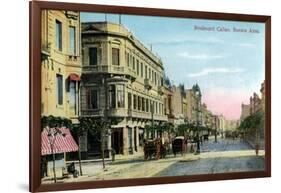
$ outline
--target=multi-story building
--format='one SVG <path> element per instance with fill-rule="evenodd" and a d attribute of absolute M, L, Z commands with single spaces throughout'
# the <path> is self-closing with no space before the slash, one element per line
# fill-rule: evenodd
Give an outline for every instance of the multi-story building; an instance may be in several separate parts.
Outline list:
<path fill-rule="evenodd" d="M 177 86 L 173 85 L 171 89 L 172 94 L 171 97 L 171 105 L 173 120 L 172 120 L 175 126 L 179 125 L 184 123 L 184 117 L 185 119 L 184 113 L 186 100 L 185 98 L 186 96 L 183 85 L 179 86 Z"/>
<path fill-rule="evenodd" d="M 91 117 L 107 117 L 111 120 L 115 120 L 118 124 L 112 125 L 110 136 L 108 134 L 107 145 L 108 150 L 112 148 L 118 153 L 125 154 L 137 152 L 142 145 L 145 134 L 145 125 L 157 124 L 167 121 L 167 116 L 164 112 L 164 89 L 163 84 L 164 68 L 160 58 L 155 55 L 147 48 L 130 32 L 123 25 L 106 22 L 91 22 L 87 23 L 82 23 L 82 45 L 83 61 L 81 89 L 81 115 Z M 88 147 L 88 151 L 97 151 L 95 142 L 93 140 L 92 147 Z M 88 136 L 88 140 L 92 140 Z"/>
<path fill-rule="evenodd" d="M 174 123 L 175 115 L 174 110 L 175 112 L 173 105 L 174 103 L 173 98 L 174 100 L 173 93 L 174 95 L 173 91 L 173 87 L 170 85 L 164 84 L 164 114 L 167 115 L 168 119 L 168 122 L 173 123 Z"/>
<path fill-rule="evenodd" d="M 196 84 L 190 89 L 189 89 L 186 91 L 187 95 L 187 117 L 190 122 L 198 124 L 197 123 L 201 125 L 202 123 L 202 103 L 201 99 L 202 97 L 200 88 L 198 84 Z"/>
<path fill-rule="evenodd" d="M 79 84 L 81 73 L 80 41 L 80 21 L 79 12 L 48 10 L 43 10 L 41 20 L 42 25 L 41 27 L 42 31 L 41 40 L 41 59 L 42 63 L 41 70 L 41 81 L 42 85 L 41 96 L 41 111 L 42 115 L 51 115 L 69 118 L 75 121 L 79 113 Z"/>
<path fill-rule="evenodd" d="M 80 16 L 79 12 L 52 10 L 42 10 L 41 15 L 41 75 L 41 115 L 44 116 L 50 116 L 49 115 L 71 119 L 73 123 L 77 123 L 79 112 L 79 85 L 81 73 L 80 40 Z M 68 134 L 67 138 L 60 136 L 56 138 L 58 148 L 55 149 L 56 159 L 56 177 L 62 177 L 63 169 L 66 167 L 65 162 L 66 157 L 64 153 L 74 151 L 69 149 L 63 144 L 75 144 L 70 132 L 67 128 L 60 128 L 64 132 Z M 42 158 L 42 166 L 47 165 L 41 169 L 49 176 L 54 176 L 52 166 L 53 162 L 51 152 L 47 135 L 49 134 L 44 130 L 41 134 L 42 146 L 43 151 L 41 152 Z"/>

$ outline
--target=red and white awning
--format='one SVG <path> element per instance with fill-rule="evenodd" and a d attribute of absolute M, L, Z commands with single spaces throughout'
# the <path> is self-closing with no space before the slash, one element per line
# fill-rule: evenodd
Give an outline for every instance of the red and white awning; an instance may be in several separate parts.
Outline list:
<path fill-rule="evenodd" d="M 76 81 L 80 81 L 80 76 L 74 73 L 71 73 L 69 76 L 69 80 Z"/>
<path fill-rule="evenodd" d="M 73 152 L 78 151 L 78 146 L 72 136 L 69 129 L 67 128 L 59 128 L 59 129 L 61 132 L 61 134 L 56 135 L 56 139 L 54 143 L 54 152 L 55 154 L 67 152 Z M 46 129 L 44 129 L 41 133 L 41 155 L 47 155 L 52 154 L 49 138 L 48 140 L 48 133 Z"/>

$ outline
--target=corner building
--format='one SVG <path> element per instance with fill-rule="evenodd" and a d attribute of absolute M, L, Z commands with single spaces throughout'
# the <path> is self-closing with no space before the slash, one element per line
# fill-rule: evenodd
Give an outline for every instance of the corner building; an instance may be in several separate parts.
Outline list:
<path fill-rule="evenodd" d="M 163 83 L 164 69 L 161 60 L 148 49 L 130 32 L 123 25 L 106 22 L 89 22 L 87 23 L 82 23 L 82 70 L 81 93 L 81 115 L 88 117 L 106 117 L 117 124 L 111 126 L 111 129 L 107 139 L 107 150 L 114 149 L 117 154 L 132 154 L 141 150 L 143 145 L 143 141 L 146 136 L 145 125 L 158 124 L 162 122 L 166 122 L 168 119 L 164 112 L 164 87 Z M 98 153 L 97 142 L 92 137 L 88 136 L 88 144 L 93 147 L 88 147 L 88 153 Z"/>

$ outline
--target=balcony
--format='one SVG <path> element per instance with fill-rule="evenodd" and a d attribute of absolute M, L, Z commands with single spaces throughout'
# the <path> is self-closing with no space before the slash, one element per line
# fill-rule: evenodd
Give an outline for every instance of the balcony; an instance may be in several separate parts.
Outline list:
<path fill-rule="evenodd" d="M 117 108 L 115 109 L 109 109 L 108 112 L 108 116 L 113 117 L 127 117 L 128 115 L 127 109 L 121 108 Z"/>
<path fill-rule="evenodd" d="M 68 55 L 66 58 L 66 64 L 71 65 L 81 65 L 80 61 L 80 57 L 78 56 L 72 55 Z"/>
<path fill-rule="evenodd" d="M 164 93 L 164 87 L 162 86 L 158 86 L 158 93 L 159 95 L 163 95 Z"/>
<path fill-rule="evenodd" d="M 134 118 L 149 119 L 151 119 L 151 113 L 147 112 L 142 112 L 137 110 L 129 109 L 128 112 L 128 116 Z"/>
<path fill-rule="evenodd" d="M 144 79 L 144 85 L 146 89 L 150 90 L 152 88 L 152 84 L 151 84 L 149 79 L 145 78 L 147 79 Z"/>
<path fill-rule="evenodd" d="M 155 116 L 154 114 L 154 120 L 163 121 L 168 121 L 168 119 L 167 115 L 160 115 L 156 114 Z"/>
<path fill-rule="evenodd" d="M 132 70 L 134 69 L 128 68 L 127 67 L 127 71 L 126 75 L 130 77 L 129 78 L 133 81 L 135 81 L 137 77 L 136 71 Z"/>
<path fill-rule="evenodd" d="M 104 113 L 102 109 L 82 109 L 81 111 L 81 115 L 84 116 L 99 117 L 103 116 L 104 114 Z"/>
<path fill-rule="evenodd" d="M 135 80 L 137 76 L 135 71 L 129 68 L 122 66 L 104 65 L 90 65 L 86 66 L 83 66 L 83 73 L 90 74 L 94 74 L 107 73 L 112 74 L 125 75 L 125 76 L 133 81 Z"/>
<path fill-rule="evenodd" d="M 134 118 L 146 119 L 151 120 L 152 118 L 152 116 L 150 112 L 146 112 L 135 110 L 129 109 L 128 112 L 128 116 Z M 153 117 L 154 120 L 157 121 L 168 121 L 168 119 L 166 115 L 164 115 L 154 114 Z"/>
<path fill-rule="evenodd" d="M 123 66 L 117 66 L 101 65 L 89 65 L 87 66 L 83 66 L 83 72 L 88 73 L 110 73 L 123 74 L 125 73 L 124 68 Z"/>

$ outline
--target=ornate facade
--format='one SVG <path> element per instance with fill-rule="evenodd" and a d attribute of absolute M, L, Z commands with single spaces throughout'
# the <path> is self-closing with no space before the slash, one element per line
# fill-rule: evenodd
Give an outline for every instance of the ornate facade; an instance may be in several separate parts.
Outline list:
<path fill-rule="evenodd" d="M 82 45 L 83 61 L 81 89 L 81 115 L 93 117 L 107 117 L 112 120 L 116 120 L 118 124 L 112 125 L 111 134 L 108 136 L 107 145 L 108 150 L 112 148 L 118 153 L 125 154 L 137 152 L 141 147 L 145 136 L 144 131 L 145 125 L 158 124 L 168 120 L 167 116 L 164 111 L 164 86 L 163 82 L 164 70 L 161 60 L 157 57 L 148 49 L 130 32 L 122 25 L 106 22 L 91 22 L 89 23 L 82 23 Z"/>

